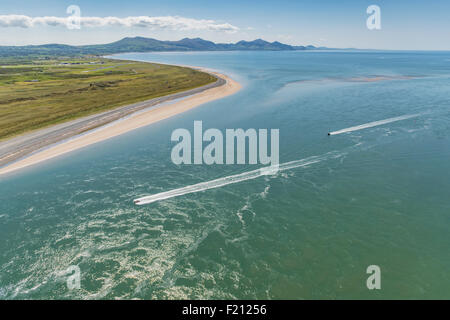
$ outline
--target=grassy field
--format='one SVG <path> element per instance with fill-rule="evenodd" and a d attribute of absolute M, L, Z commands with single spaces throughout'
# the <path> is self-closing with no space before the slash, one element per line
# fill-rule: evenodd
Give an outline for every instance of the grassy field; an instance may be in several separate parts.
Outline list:
<path fill-rule="evenodd" d="M 104 111 L 128 104 L 195 88 L 216 81 L 213 76 L 187 68 L 129 61 L 122 61 L 99 58 L 81 58 L 74 60 L 39 60 L 27 62 L 19 61 L 13 63 L 9 60 L 4 63 L 0 60 L 0 141 L 22 133 L 80 117 Z"/>

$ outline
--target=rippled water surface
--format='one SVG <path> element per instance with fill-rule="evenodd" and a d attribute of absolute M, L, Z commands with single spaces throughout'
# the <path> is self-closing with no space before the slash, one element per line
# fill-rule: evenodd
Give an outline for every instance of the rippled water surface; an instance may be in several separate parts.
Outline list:
<path fill-rule="evenodd" d="M 169 299 L 180 298 L 305 299 L 336 298 L 450 298 L 450 138 L 450 53 L 393 52 L 216 52 L 211 53 L 123 54 L 121 58 L 207 67 L 227 73 L 243 84 L 243 89 L 235 95 L 203 105 L 184 114 L 77 151 L 0 179 L 0 299 L 55 298 L 107 299 L 118 298 Z M 259 178 L 137 207 L 132 202 L 135 198 L 257 169 L 253 166 L 176 166 L 170 161 L 172 131 L 177 128 L 193 129 L 193 120 L 202 120 L 204 128 L 280 128 L 280 163 L 320 156 L 319 162 Z M 326 133 L 371 122 L 411 114 L 422 114 L 417 117 L 329 137 Z M 381 266 L 382 290 L 368 291 L 366 268 L 373 264 Z M 67 290 L 65 269 L 77 264 L 81 271 L 81 290 Z M 331 152 L 338 157 L 323 156 Z"/>

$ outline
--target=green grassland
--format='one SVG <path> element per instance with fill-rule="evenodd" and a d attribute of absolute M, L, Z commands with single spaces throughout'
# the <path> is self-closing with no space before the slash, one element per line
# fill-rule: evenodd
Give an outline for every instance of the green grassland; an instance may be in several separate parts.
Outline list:
<path fill-rule="evenodd" d="M 3 64 L 0 59 L 0 140 L 26 132 L 77 118 L 111 109 L 124 105 L 191 89 L 214 82 L 215 78 L 208 74 L 187 68 L 181 67 L 129 61 L 114 60 L 95 57 L 82 57 L 64 60 L 60 59 L 27 61 L 7 59 Z"/>

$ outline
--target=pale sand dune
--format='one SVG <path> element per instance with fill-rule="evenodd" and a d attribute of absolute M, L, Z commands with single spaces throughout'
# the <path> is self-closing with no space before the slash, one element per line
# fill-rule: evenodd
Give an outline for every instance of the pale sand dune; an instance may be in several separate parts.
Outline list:
<path fill-rule="evenodd" d="M 241 85 L 232 79 L 224 75 L 206 70 L 203 70 L 226 80 L 226 84 L 219 87 L 212 88 L 185 98 L 179 101 L 146 111 L 142 111 L 127 118 L 107 125 L 107 126 L 95 130 L 35 153 L 21 160 L 15 162 L 0 169 L 0 175 L 12 172 L 44 161 L 93 144 L 122 134 L 147 125 L 160 121 L 189 110 L 211 101 L 226 97 L 235 93 L 241 89 Z"/>

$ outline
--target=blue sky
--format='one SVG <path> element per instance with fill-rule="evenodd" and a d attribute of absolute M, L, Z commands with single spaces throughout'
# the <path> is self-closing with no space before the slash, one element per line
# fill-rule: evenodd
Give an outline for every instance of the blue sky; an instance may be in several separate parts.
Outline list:
<path fill-rule="evenodd" d="M 450 50 L 450 0 L 444 0 L 296 0 L 260 1 L 246 0 L 228 0 L 224 1 L 208 0 L 166 0 L 162 1 L 146 0 L 142 1 L 132 0 L 68 0 L 16 0 L 0 5 L 0 45 L 17 45 L 51 43 L 82 44 L 106 43 L 118 40 L 126 36 L 140 36 L 151 37 L 163 40 L 176 40 L 186 37 L 199 37 L 217 42 L 231 42 L 261 38 L 270 41 L 277 41 L 297 45 L 306 45 L 384 49 L 439 50 Z M 37 25 L 25 28 L 14 26 L 1 26 L 1 16 L 22 15 L 32 18 L 49 16 L 67 18 L 66 8 L 70 5 L 79 5 L 82 17 L 111 17 L 124 18 L 131 16 L 168 17 L 172 19 L 189 18 L 195 27 L 182 28 L 178 26 L 169 28 L 128 26 L 84 26 L 79 30 L 70 30 L 63 26 Z M 367 7 L 374 4 L 381 8 L 381 30 L 368 30 L 366 26 L 368 15 L 366 11 Z M 199 27 L 204 20 L 210 20 L 208 28 Z M 229 25 L 236 29 L 231 31 L 221 26 Z"/>

